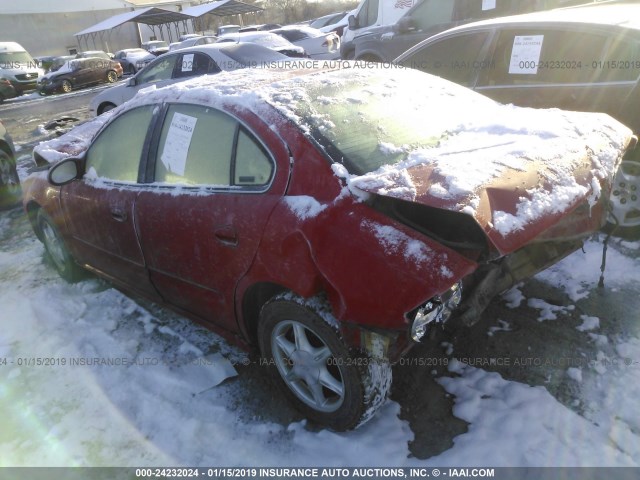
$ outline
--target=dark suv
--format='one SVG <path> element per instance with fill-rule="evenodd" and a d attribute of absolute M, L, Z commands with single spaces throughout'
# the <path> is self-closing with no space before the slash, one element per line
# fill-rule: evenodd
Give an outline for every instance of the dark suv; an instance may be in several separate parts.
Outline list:
<path fill-rule="evenodd" d="M 588 5 L 477 22 L 458 27 L 429 38 L 408 51 L 395 61 L 399 64 L 437 75 L 473 89 L 498 101 L 528 107 L 547 108 L 556 107 L 569 110 L 605 112 L 628 125 L 636 134 L 640 133 L 640 10 L 640 4 L 633 2 L 608 2 L 600 4 Z M 637 194 L 640 189 L 640 157 L 640 147 L 623 164 L 613 196 L 614 201 L 613 222 L 618 222 L 622 232 L 637 234 L 640 230 L 640 202 Z"/>
<path fill-rule="evenodd" d="M 581 2 L 587 0 L 494 0 L 490 1 L 476 0 L 420 0 L 394 24 L 371 28 L 366 34 L 355 37 L 350 46 L 345 45 L 341 52 L 345 58 L 352 54 L 354 59 L 381 62 L 390 62 L 405 51 L 420 42 L 438 33 L 456 26 L 478 20 L 529 12 Z M 345 50 L 352 50 L 348 55 Z"/>

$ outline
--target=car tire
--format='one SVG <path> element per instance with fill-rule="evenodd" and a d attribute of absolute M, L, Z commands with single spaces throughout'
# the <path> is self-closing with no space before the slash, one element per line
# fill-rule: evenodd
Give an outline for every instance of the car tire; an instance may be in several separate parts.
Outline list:
<path fill-rule="evenodd" d="M 62 81 L 61 88 L 62 92 L 66 93 L 70 93 L 71 92 L 73 88 L 72 84 L 68 79 L 67 81 L 66 79 Z"/>
<path fill-rule="evenodd" d="M 0 149 L 0 208 L 2 209 L 11 208 L 17 205 L 21 199 L 21 191 L 20 182 L 14 159 L 6 152 Z"/>
<path fill-rule="evenodd" d="M 73 258 L 67 248 L 61 236 L 52 219 L 43 210 L 39 210 L 37 216 L 37 224 L 41 239 L 44 245 L 48 256 L 61 277 L 68 282 L 72 283 L 78 281 L 82 275 L 82 271 Z"/>
<path fill-rule="evenodd" d="M 136 69 L 134 65 L 132 64 L 130 64 L 128 68 L 128 73 L 131 75 L 135 75 L 136 71 Z"/>
<path fill-rule="evenodd" d="M 316 298 L 309 301 L 288 293 L 279 295 L 265 304 L 261 311 L 258 329 L 258 339 L 262 356 L 261 364 L 265 365 L 277 386 L 296 408 L 311 420 L 337 431 L 343 431 L 355 428 L 366 422 L 385 401 L 391 385 L 391 368 L 388 360 L 374 360 L 363 354 L 352 354 L 342 339 L 328 305 Z"/>
<path fill-rule="evenodd" d="M 611 201 L 612 209 L 607 220 L 605 231 L 624 238 L 632 239 L 636 239 L 640 238 L 640 160 L 632 159 L 634 160 L 623 160 L 616 174 L 612 188 Z"/>
<path fill-rule="evenodd" d="M 116 82 L 118 78 L 117 73 L 113 70 L 111 70 L 107 72 L 106 79 L 108 83 L 114 83 Z"/>

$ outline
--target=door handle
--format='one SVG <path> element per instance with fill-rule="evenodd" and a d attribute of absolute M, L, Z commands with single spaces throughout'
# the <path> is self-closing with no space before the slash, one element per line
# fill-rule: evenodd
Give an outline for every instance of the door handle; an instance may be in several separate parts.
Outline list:
<path fill-rule="evenodd" d="M 119 222 L 125 222 L 128 218 L 127 214 L 124 210 L 118 209 L 113 209 L 112 211 L 111 209 L 111 214 L 114 219 Z"/>
<path fill-rule="evenodd" d="M 233 226 L 228 225 L 218 227 L 214 230 L 214 234 L 217 240 L 224 245 L 230 246 L 234 247 L 238 245 L 239 241 L 238 237 L 237 232 Z"/>

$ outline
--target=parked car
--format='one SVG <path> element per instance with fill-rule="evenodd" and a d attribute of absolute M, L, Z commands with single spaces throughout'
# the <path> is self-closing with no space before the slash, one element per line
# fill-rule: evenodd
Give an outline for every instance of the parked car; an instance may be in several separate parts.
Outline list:
<path fill-rule="evenodd" d="M 36 57 L 33 57 L 39 67 L 46 73 L 49 71 L 53 61 L 56 57 L 57 56 L 40 56 Z"/>
<path fill-rule="evenodd" d="M 473 21 L 528 12 L 543 8 L 544 2 L 501 0 L 494 1 L 491 8 L 487 8 L 487 3 L 481 1 L 455 0 L 446 1 L 438 0 L 418 0 L 414 6 L 395 22 L 391 24 L 369 27 L 366 35 L 362 34 L 355 37 L 352 44 L 356 59 L 380 62 L 391 62 L 402 53 L 423 40 L 450 28 Z"/>
<path fill-rule="evenodd" d="M 338 19 L 336 22 L 327 24 L 319 29 L 323 32 L 328 33 L 333 32 L 337 34 L 338 36 L 342 38 L 344 31 L 348 26 L 348 19 L 352 12 L 347 12 L 343 17 Z"/>
<path fill-rule="evenodd" d="M 308 56 L 304 48 L 293 44 L 284 38 L 271 32 L 247 32 L 243 33 L 236 33 L 226 34 L 218 37 L 218 43 L 251 43 L 265 47 L 289 57 L 306 57 Z"/>
<path fill-rule="evenodd" d="M 336 59 L 340 58 L 340 37 L 335 33 L 324 33 L 317 29 L 305 26 L 287 26 L 270 31 L 284 38 L 293 44 L 302 47 L 311 58 L 320 59 Z"/>
<path fill-rule="evenodd" d="M 38 80 L 37 88 L 39 93 L 43 95 L 57 93 L 68 93 L 75 89 L 104 82 L 113 83 L 117 81 L 123 74 L 121 65 L 118 61 L 95 58 L 81 58 L 70 60 L 57 70 L 46 74 Z"/>
<path fill-rule="evenodd" d="M 37 63 L 25 49 L 19 44 L 15 42 L 0 42 L 0 77 L 4 78 L 10 82 L 18 95 L 22 95 L 25 91 L 35 90 L 38 78 L 44 75 L 44 71 L 40 68 Z"/>
<path fill-rule="evenodd" d="M 232 33 L 238 33 L 241 27 L 240 25 L 230 24 L 228 25 L 223 25 L 218 27 L 217 32 L 217 36 L 220 37 L 220 36 Z"/>
<path fill-rule="evenodd" d="M 10 99 L 18 96 L 17 92 L 9 80 L 5 78 L 0 77 L 0 103 L 7 99 Z"/>
<path fill-rule="evenodd" d="M 146 50 L 153 55 L 158 56 L 168 52 L 170 47 L 166 41 L 158 40 L 142 42 L 142 48 Z"/>
<path fill-rule="evenodd" d="M 640 103 L 640 25 L 634 20 L 640 13 L 640 4 L 620 2 L 576 7 L 489 20 L 465 25 L 437 35 L 419 44 L 398 58 L 397 63 L 447 78 L 501 102 L 536 108 L 555 107 L 572 110 L 606 112 L 629 126 L 636 134 L 640 134 L 640 115 L 636 106 Z M 640 155 L 636 150 L 625 162 L 616 183 L 610 229 L 618 224 L 618 233 L 628 236 L 640 236 Z"/>
<path fill-rule="evenodd" d="M 274 23 L 269 23 L 267 24 L 259 24 L 243 26 L 239 30 L 240 33 L 248 32 L 265 31 L 270 31 L 282 27 L 282 25 Z"/>
<path fill-rule="evenodd" d="M 189 80 L 169 88 L 149 89 L 113 113 L 95 119 L 63 137 L 36 147 L 35 154 L 57 162 L 48 172 L 32 174 L 24 183 L 24 208 L 60 275 L 74 280 L 80 264 L 117 283 L 122 288 L 162 302 L 245 346 L 258 345 L 264 366 L 286 397 L 309 418 L 338 430 L 353 428 L 368 420 L 385 399 L 391 384 L 391 365 L 432 328 L 458 312 L 462 323 L 475 323 L 492 297 L 574 251 L 603 224 L 614 173 L 626 148 L 635 141 L 630 130 L 605 114 L 525 109 L 500 104 L 450 82 L 409 69 L 333 69 L 296 70 L 288 69 L 249 69 Z"/>
<path fill-rule="evenodd" d="M 21 199 L 21 193 L 20 180 L 16 169 L 15 150 L 13 141 L 0 120 L 0 209 L 6 209 L 17 205 Z"/>
<path fill-rule="evenodd" d="M 193 37 L 185 40 L 179 43 L 169 50 L 177 50 L 194 46 L 198 46 L 212 44 L 217 42 L 218 38 L 217 36 L 196 36 L 198 37 Z"/>
<path fill-rule="evenodd" d="M 333 13 L 317 18 L 309 23 L 309 27 L 319 29 L 329 25 L 334 24 L 338 22 L 344 18 L 349 12 L 345 11 L 341 12 Z"/>
<path fill-rule="evenodd" d="M 183 49 L 168 53 L 158 58 L 124 84 L 107 89 L 100 93 L 91 100 L 89 108 L 94 115 L 99 115 L 118 106 L 134 97 L 138 91 L 153 85 L 160 87 L 191 77 L 248 67 L 259 66 L 264 63 L 277 62 L 288 59 L 287 57 L 265 47 L 251 44 L 213 44 Z"/>
<path fill-rule="evenodd" d="M 108 60 L 112 59 L 112 55 L 104 51 L 100 50 L 93 50 L 89 51 L 86 51 L 77 53 L 74 58 L 101 58 L 107 60 Z"/>
<path fill-rule="evenodd" d="M 114 60 L 120 63 L 124 73 L 135 74 L 139 70 L 143 68 L 157 57 L 156 56 L 141 48 L 134 48 L 130 49 L 126 49 L 115 52 Z"/>
<path fill-rule="evenodd" d="M 63 66 L 69 61 L 78 58 L 76 55 L 65 55 L 63 56 L 58 56 L 53 58 L 50 63 L 47 73 L 54 72 L 58 70 Z"/>

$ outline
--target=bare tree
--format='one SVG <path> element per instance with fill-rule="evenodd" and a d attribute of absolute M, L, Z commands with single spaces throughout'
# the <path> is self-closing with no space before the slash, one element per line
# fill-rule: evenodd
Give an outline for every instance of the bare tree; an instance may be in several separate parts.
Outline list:
<path fill-rule="evenodd" d="M 284 23 L 291 23 L 298 21 L 302 8 L 307 4 L 306 0 L 266 0 L 265 5 L 266 7 L 274 10 L 278 17 L 282 19 Z"/>

